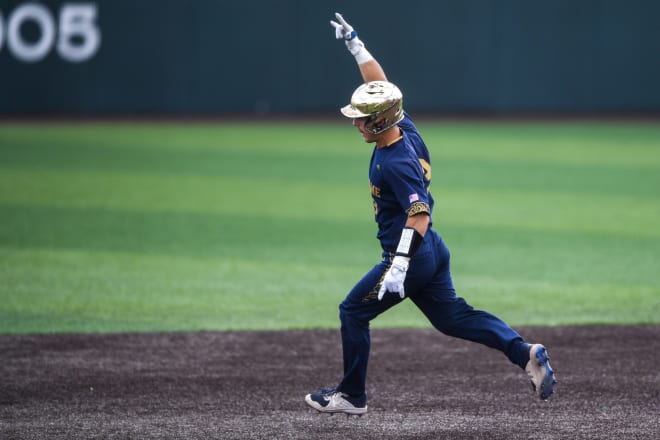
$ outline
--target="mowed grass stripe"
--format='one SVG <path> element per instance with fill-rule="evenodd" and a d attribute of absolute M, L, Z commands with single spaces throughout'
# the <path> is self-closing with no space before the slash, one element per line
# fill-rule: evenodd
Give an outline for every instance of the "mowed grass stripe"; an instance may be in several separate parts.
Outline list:
<path fill-rule="evenodd" d="M 36 173 L 30 170 L 10 170 L 0 174 L 0 187 L 8 189 L 0 193 L 0 204 L 24 206 L 34 205 L 58 207 L 84 208 L 171 213 L 210 213 L 261 216 L 266 218 L 324 220 L 352 220 L 362 223 L 372 223 L 372 208 L 367 185 L 339 182 L 329 187 L 322 183 L 283 182 L 275 180 L 267 182 L 228 177 L 164 176 L 83 172 L 69 173 L 48 171 Z M 444 186 L 433 184 L 436 203 L 435 218 L 437 226 L 457 225 L 518 227 L 523 230 L 596 232 L 636 237 L 659 237 L 660 201 L 656 195 L 640 191 L 641 195 L 631 196 L 605 193 L 589 195 L 569 192 L 546 192 L 532 189 L 458 188 L 454 184 Z"/>
<path fill-rule="evenodd" d="M 351 159 L 324 153 L 317 157 L 288 155 L 272 152 L 257 159 L 247 159 L 243 153 L 227 153 L 198 156 L 191 152 L 187 153 L 180 152 L 172 157 L 151 154 L 146 157 L 130 155 L 108 158 L 86 148 L 89 159 L 82 161 L 80 155 L 67 156 L 59 150 L 56 158 L 48 158 L 46 154 L 31 152 L 38 160 L 21 160 L 12 154 L 5 158 L 1 166 L 8 175 L 5 179 L 12 177 L 20 179 L 21 174 L 35 173 L 53 175 L 58 172 L 64 175 L 105 175 L 116 180 L 140 176 L 156 179 L 208 179 L 211 184 L 214 178 L 235 179 L 230 185 L 236 187 L 246 181 L 264 184 L 275 183 L 294 183 L 298 185 L 358 185 L 365 181 L 365 171 L 369 153 L 365 152 Z M 433 162 L 434 174 L 434 188 L 482 188 L 552 192 L 569 192 L 586 196 L 606 194 L 617 196 L 646 196 L 660 199 L 657 189 L 660 185 L 660 167 L 616 167 L 612 165 L 593 166 L 534 162 L 509 163 L 480 159 L 464 159 L 446 158 L 439 154 Z"/>
<path fill-rule="evenodd" d="M 299 130 L 295 126 L 264 129 L 258 126 L 245 135 L 245 127 L 222 125 L 215 127 L 151 127 L 138 125 L 125 131 L 106 125 L 104 136 L 91 136 L 89 127 L 79 132 L 67 127 L 52 126 L 41 129 L 30 138 L 15 129 L 0 127 L 0 136 L 3 146 L 3 169 L 14 169 L 113 172 L 205 176 L 234 176 L 239 179 L 299 181 L 333 183 L 363 181 L 365 165 L 370 154 L 370 147 L 338 130 L 337 126 L 328 124 Z M 431 125 L 427 142 L 433 154 L 436 186 L 460 186 L 510 189 L 525 188 L 536 190 L 569 190 L 587 195 L 595 193 L 657 195 L 660 163 L 657 152 L 660 145 L 660 128 L 650 125 L 608 127 L 593 126 L 580 129 L 570 126 L 470 126 L 457 131 L 457 127 Z M 332 135 L 312 138 L 315 129 Z M 571 141 L 566 132 L 578 137 Z"/>
<path fill-rule="evenodd" d="M 447 158 L 509 163 L 523 163 L 533 161 L 549 165 L 554 164 L 601 166 L 614 166 L 618 168 L 660 168 L 660 156 L 657 149 L 660 145 L 660 125 L 655 123 L 643 124 L 609 122 L 592 124 L 570 123 L 488 123 L 484 124 L 472 123 L 423 123 L 417 124 L 423 129 L 424 137 L 433 152 Z"/>
<path fill-rule="evenodd" d="M 283 152 L 273 150 L 258 152 L 249 145 L 243 152 L 225 148 L 223 139 L 218 139 L 219 144 L 214 151 L 203 151 L 179 149 L 172 151 L 147 150 L 138 148 L 110 148 L 106 149 L 92 148 L 79 144 L 65 146 L 49 143 L 37 150 L 32 146 L 17 146 L 8 150 L 1 166 L 8 171 L 79 173 L 95 173 L 111 175 L 141 175 L 165 178 L 192 177 L 198 178 L 219 176 L 244 180 L 248 178 L 255 181 L 289 181 L 331 184 L 338 183 L 337 170 L 342 170 L 343 177 L 364 178 L 364 162 L 369 160 L 370 150 L 365 148 L 361 154 L 356 154 L 350 159 L 332 152 L 315 151 L 315 155 Z"/>
<path fill-rule="evenodd" d="M 96 332 L 182 330 L 232 330 L 337 327 L 337 306 L 355 278 L 361 274 L 361 268 L 306 264 L 278 261 L 257 261 L 215 258 L 191 258 L 177 256 L 75 251 L 9 250 L 0 248 L 0 259 L 3 268 L 12 267 L 11 274 L 1 275 L 14 295 L 7 297 L 0 307 L 1 333 L 75 332 L 83 330 Z M 466 296 L 474 306 L 488 310 L 516 325 L 541 325 L 657 322 L 658 289 L 628 284 L 548 283 L 509 278 L 457 275 L 455 279 L 459 295 Z M 428 327 L 427 321 L 409 301 L 373 321 L 375 327 Z M 561 313 L 555 313 L 545 305 L 550 297 Z"/>
<path fill-rule="evenodd" d="M 651 197 L 660 203 L 660 194 L 657 190 L 660 186 L 660 165 L 656 167 L 642 166 L 620 167 L 616 165 L 572 164 L 545 163 L 538 161 L 502 162 L 489 159 L 461 159 L 441 157 L 434 162 L 434 168 L 440 170 L 433 182 L 434 188 L 449 188 L 478 189 L 486 187 L 491 190 L 505 190 L 551 192 L 569 192 L 573 195 L 586 197 L 612 195 L 610 196 Z"/>
<path fill-rule="evenodd" d="M 604 194 L 587 197 L 580 194 L 558 192 L 554 193 L 527 191 L 502 191 L 488 189 L 472 190 L 459 190 L 445 189 L 436 199 L 435 215 L 437 226 L 448 225 L 467 225 L 475 227 L 508 227 L 541 233 L 556 231 L 618 235 L 624 237 L 660 237 L 660 231 L 657 220 L 660 216 L 660 202 L 650 197 L 627 197 Z"/>
<path fill-rule="evenodd" d="M 185 256 L 57 249 L 53 250 L 0 248 L 0 272 L 5 288 L 11 290 L 0 305 L 0 330 L 4 333 L 20 333 L 74 331 L 125 331 L 262 329 L 303 328 L 335 325 L 337 305 L 353 278 L 358 276 L 356 268 L 279 260 L 265 261 L 242 260 L 238 258 L 190 258 Z"/>
<path fill-rule="evenodd" d="M 231 176 L 157 175 L 129 173 L 113 173 L 82 171 L 76 172 L 20 170 L 10 170 L 0 174 L 0 186 L 8 190 L 0 193 L 0 204 L 33 205 L 80 208 L 101 208 L 117 210 L 170 212 L 175 213 L 228 213 L 254 216 L 320 219 L 357 219 L 367 222 L 372 221 L 373 208 L 368 183 L 345 183 L 340 181 L 330 185 L 320 182 L 311 182 L 253 179 L 248 176 L 237 178 Z"/>
<path fill-rule="evenodd" d="M 0 205 L 0 212 L 4 226 L 0 233 L 0 245 L 17 248 L 74 249 L 191 256 L 253 257 L 258 260 L 289 258 L 299 262 L 315 260 L 334 263 L 327 255 L 335 255 L 348 244 L 371 242 L 369 248 L 375 256 L 379 255 L 372 225 L 334 220 L 282 219 L 252 216 L 238 217 L 233 215 L 190 213 L 133 212 L 86 208 L 26 207 Z M 346 242 L 337 240 L 340 235 Z M 350 254 L 346 259 L 351 260 Z"/>
<path fill-rule="evenodd" d="M 528 281 L 566 284 L 570 283 L 598 285 L 602 283 L 623 284 L 660 288 L 660 278 L 657 273 L 657 258 L 660 253 L 660 239 L 638 238 L 634 239 L 606 234 L 584 234 L 580 233 L 520 231 L 516 228 L 477 228 L 454 226 L 444 229 L 443 235 L 452 253 L 452 272 L 457 275 L 480 276 Z"/>
<path fill-rule="evenodd" d="M 111 151 L 122 154 L 165 154 L 183 151 L 195 154 L 202 152 L 235 151 L 250 157 L 260 156 L 275 151 L 284 154 L 294 153 L 302 155 L 309 154 L 315 156 L 327 146 L 333 154 L 356 155 L 356 134 L 350 130 L 350 122 L 345 124 L 331 123 L 226 123 L 220 122 L 212 124 L 176 123 L 110 123 L 0 124 L 0 144 L 8 151 L 15 151 L 17 147 L 45 150 L 51 147 L 61 151 L 75 154 L 79 146 L 92 151 Z"/>
<path fill-rule="evenodd" d="M 214 257 L 295 262 L 299 264 L 359 265 L 365 270 L 379 259 L 379 250 L 373 225 L 359 222 L 284 218 L 248 217 L 238 221 L 234 215 L 114 211 L 110 210 L 7 206 L 0 206 L 4 227 L 0 232 L 0 245 L 20 249 L 51 249 L 179 255 L 193 257 Z M 607 234 L 554 231 L 523 230 L 513 227 L 447 226 L 439 229 L 456 257 L 455 269 L 466 270 L 468 274 L 560 282 L 622 282 L 660 287 L 655 257 L 660 254 L 660 238 L 636 238 Z"/>
<path fill-rule="evenodd" d="M 660 286 L 651 287 L 634 283 L 602 283 L 579 280 L 570 283 L 524 280 L 517 277 L 509 278 L 500 274 L 496 277 L 470 276 L 457 276 L 455 280 L 459 294 L 468 298 L 474 307 L 490 311 L 517 325 L 540 325 L 595 324 L 603 323 L 618 324 L 647 323 L 658 323 L 658 311 L 660 311 Z M 526 301 L 521 301 L 520 297 L 525 297 Z"/>
<path fill-rule="evenodd" d="M 49 148 L 76 155 L 80 144 L 84 150 L 115 152 L 122 155 L 145 154 L 165 155 L 183 151 L 193 154 L 200 152 L 237 152 L 249 157 L 260 157 L 265 154 L 275 153 L 317 156 L 326 152 L 334 156 L 357 157 L 365 149 L 369 153 L 370 147 L 362 143 L 349 123 L 340 118 L 337 123 L 233 123 L 197 124 L 166 123 L 158 124 L 143 123 L 127 124 L 117 123 L 87 124 L 71 123 L 39 124 L 0 124 L 0 144 L 5 152 L 24 153 L 26 148 L 48 154 Z M 618 167 L 660 167 L 660 158 L 656 149 L 660 144 L 660 124 L 614 123 L 464 123 L 432 122 L 422 119 L 417 122 L 432 153 L 455 158 L 483 159 L 508 163 L 533 160 L 548 164 L 569 164 L 614 165 Z"/>

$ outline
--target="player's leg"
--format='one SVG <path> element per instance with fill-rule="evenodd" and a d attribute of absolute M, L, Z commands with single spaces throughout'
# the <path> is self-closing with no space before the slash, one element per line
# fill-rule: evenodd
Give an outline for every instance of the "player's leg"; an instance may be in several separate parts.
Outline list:
<path fill-rule="evenodd" d="M 402 301 L 399 295 L 388 295 L 381 301 L 377 300 L 378 287 L 383 276 L 388 267 L 389 261 L 384 260 L 370 271 L 358 282 L 339 306 L 341 326 L 342 347 L 344 367 L 344 374 L 342 379 L 336 387 L 322 389 L 318 392 L 307 395 L 305 399 L 308 405 L 322 412 L 341 412 L 351 414 L 362 414 L 367 411 L 366 398 L 366 378 L 370 348 L 370 321 L 386 310 Z"/>
<path fill-rule="evenodd" d="M 426 291 L 411 298 L 420 310 L 424 313 L 435 328 L 447 335 L 476 342 L 501 351 L 508 357 L 510 361 L 524 368 L 529 360 L 529 353 L 530 345 L 524 342 L 522 338 L 518 333 L 496 316 L 481 310 L 476 310 L 472 307 L 462 298 L 458 297 L 452 291 L 441 291 L 436 288 L 431 291 Z"/>
<path fill-rule="evenodd" d="M 553 372 L 548 362 L 545 348 L 539 344 L 532 345 L 525 342 L 520 335 L 501 319 L 485 311 L 476 310 L 456 294 L 450 273 L 449 252 L 439 236 L 432 234 L 428 239 L 436 242 L 435 251 L 438 268 L 432 280 L 412 295 L 411 299 L 437 329 L 448 335 L 479 343 L 503 352 L 511 362 L 527 370 L 540 397 L 545 400 L 552 394 L 555 381 Z"/>
<path fill-rule="evenodd" d="M 342 391 L 354 395 L 359 395 L 365 393 L 366 374 L 370 348 L 370 321 L 388 309 L 402 301 L 398 294 L 387 294 L 380 302 L 377 297 L 378 289 L 383 276 L 388 267 L 389 262 L 384 260 L 364 276 L 354 287 L 339 307 L 344 365 L 344 376 L 337 388 Z"/>

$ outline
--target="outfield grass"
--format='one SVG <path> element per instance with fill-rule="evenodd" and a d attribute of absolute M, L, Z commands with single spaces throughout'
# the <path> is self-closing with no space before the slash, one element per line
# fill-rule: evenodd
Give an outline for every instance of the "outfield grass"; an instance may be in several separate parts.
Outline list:
<path fill-rule="evenodd" d="M 380 259 L 366 173 L 371 149 L 348 124 L 301 123 L 267 124 L 0 124 L 0 333 L 257 329 L 338 327 L 337 306 L 356 280 Z M 496 313 L 513 325 L 544 325 L 606 323 L 660 323 L 660 125 L 642 124 L 511 123 L 503 124 L 419 122 L 433 158 L 434 223 L 452 250 L 453 273 L 458 292 L 475 306 Z M 429 324 L 408 301 L 374 321 L 375 327 L 425 327 Z"/>

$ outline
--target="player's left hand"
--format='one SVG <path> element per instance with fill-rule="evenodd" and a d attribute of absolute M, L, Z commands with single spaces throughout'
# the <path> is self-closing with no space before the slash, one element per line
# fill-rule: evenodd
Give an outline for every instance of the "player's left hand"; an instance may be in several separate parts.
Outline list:
<path fill-rule="evenodd" d="M 354 30 L 352 26 L 345 21 L 343 17 L 340 13 L 335 13 L 338 23 L 332 20 L 330 21 L 331 25 L 335 28 L 336 39 L 351 40 L 357 36 L 357 34 Z"/>
<path fill-rule="evenodd" d="M 404 282 L 409 263 L 410 258 L 401 256 L 395 256 L 390 267 L 384 276 L 378 295 L 378 300 L 382 300 L 386 292 L 399 293 L 400 298 L 405 298 Z"/>
<path fill-rule="evenodd" d="M 358 38 L 357 33 L 351 25 L 347 23 L 340 13 L 335 13 L 337 22 L 331 20 L 330 23 L 335 29 L 335 35 L 336 39 L 345 41 L 346 46 L 351 54 L 355 56 L 364 48 L 364 43 Z"/>

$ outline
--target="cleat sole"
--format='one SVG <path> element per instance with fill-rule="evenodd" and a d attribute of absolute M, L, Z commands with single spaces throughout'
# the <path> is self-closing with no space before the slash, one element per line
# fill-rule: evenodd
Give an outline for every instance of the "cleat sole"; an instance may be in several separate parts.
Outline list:
<path fill-rule="evenodd" d="M 543 379 L 541 382 L 539 395 L 542 400 L 548 400 L 554 392 L 554 387 L 557 382 L 552 369 L 549 364 L 549 357 L 545 348 L 546 347 L 541 347 L 535 354 L 537 365 L 545 370 L 545 374 Z M 535 392 L 536 388 L 532 382 Z"/>

